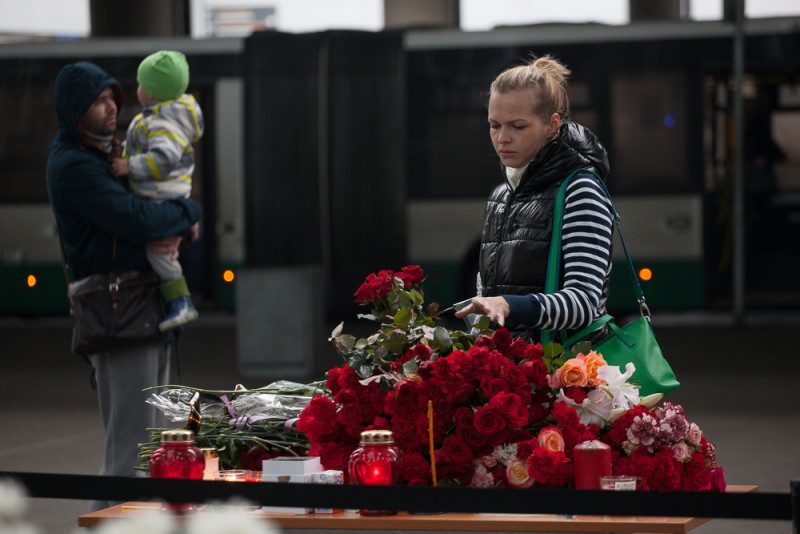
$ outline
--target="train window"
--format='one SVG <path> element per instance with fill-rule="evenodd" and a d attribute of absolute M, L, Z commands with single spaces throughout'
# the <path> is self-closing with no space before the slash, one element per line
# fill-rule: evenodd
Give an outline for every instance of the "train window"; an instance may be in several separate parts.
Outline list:
<path fill-rule="evenodd" d="M 676 192 L 686 190 L 690 183 L 687 153 L 687 121 L 684 74 L 676 72 L 663 72 L 656 74 L 628 74 L 615 77 L 611 82 L 612 108 L 613 185 L 616 191 L 622 193 L 645 193 Z"/>
<path fill-rule="evenodd" d="M 796 191 L 800 190 L 800 141 L 800 109 L 790 111 L 777 111 L 773 113 L 771 129 L 773 138 L 776 144 L 782 151 L 784 156 L 783 160 L 775 164 L 776 189 L 787 191 L 789 190 Z"/>
<path fill-rule="evenodd" d="M 47 200 L 45 177 L 46 165 L 49 145 L 57 130 L 55 115 L 52 102 L 52 91 L 50 87 L 43 88 L 30 85 L 5 84 L 0 86 L 0 132 L 0 198 L 4 202 L 38 202 Z"/>

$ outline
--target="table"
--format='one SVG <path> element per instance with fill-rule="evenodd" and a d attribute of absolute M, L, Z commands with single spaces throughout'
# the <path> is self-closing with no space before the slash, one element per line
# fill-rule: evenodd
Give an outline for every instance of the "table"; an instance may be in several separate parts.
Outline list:
<path fill-rule="evenodd" d="M 707 518 L 656 517 L 648 516 L 600 516 L 580 515 L 570 518 L 549 514 L 496 514 L 450 513 L 433 515 L 400 513 L 392 516 L 362 516 L 353 512 L 340 512 L 332 514 L 320 514 L 298 515 L 269 513 L 257 510 L 250 513 L 270 519 L 286 530 L 300 529 L 352 531 L 371 530 L 403 531 L 488 532 L 568 532 L 685 533 L 707 522 Z M 160 508 L 160 503 L 124 503 L 78 517 L 78 527 L 95 527 L 107 519 L 124 517 L 137 511 Z M 758 487 L 753 485 L 729 485 L 726 491 L 741 493 L 757 491 Z"/>

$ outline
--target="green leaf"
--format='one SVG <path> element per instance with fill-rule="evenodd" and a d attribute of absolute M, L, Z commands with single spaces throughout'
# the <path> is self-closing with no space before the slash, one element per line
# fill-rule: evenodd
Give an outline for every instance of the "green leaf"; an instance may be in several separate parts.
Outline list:
<path fill-rule="evenodd" d="M 373 370 L 374 366 L 371 364 L 363 364 L 357 368 L 356 373 L 360 378 L 365 379 L 371 377 Z"/>
<path fill-rule="evenodd" d="M 394 317 L 394 325 L 399 327 L 403 327 L 407 326 L 409 322 L 412 318 L 412 311 L 408 308 L 402 308 L 397 311 Z"/>
<path fill-rule="evenodd" d="M 396 289 L 395 287 L 387 296 L 387 301 L 391 304 L 395 304 L 399 301 L 400 297 L 401 290 Z"/>
<path fill-rule="evenodd" d="M 402 367 L 403 373 L 406 375 L 415 375 L 419 367 L 419 361 L 415 358 L 404 363 Z"/>
<path fill-rule="evenodd" d="M 348 366 L 352 369 L 357 369 L 364 361 L 363 355 L 359 354 L 356 354 L 349 358 L 347 361 Z"/>
<path fill-rule="evenodd" d="M 381 363 L 381 361 L 388 353 L 388 348 L 382 345 L 377 348 L 373 354 L 372 360 L 377 364 Z"/>
<path fill-rule="evenodd" d="M 354 348 L 357 350 L 363 350 L 368 344 L 368 340 L 364 338 L 359 338 L 355 343 Z"/>
<path fill-rule="evenodd" d="M 390 351 L 397 354 L 401 354 L 405 347 L 408 342 L 408 338 L 403 332 L 393 331 L 388 337 L 384 343 L 384 347 Z"/>
<path fill-rule="evenodd" d="M 489 328 L 491 322 L 488 316 L 480 316 L 478 320 L 472 324 L 474 327 L 481 331 Z"/>
<path fill-rule="evenodd" d="M 564 349 L 559 343 L 551 342 L 543 347 L 543 351 L 544 357 L 551 360 L 559 356 L 564 352 Z"/>
<path fill-rule="evenodd" d="M 563 366 L 566 362 L 566 358 L 564 357 L 560 357 L 556 358 L 552 361 L 553 369 L 559 368 L 559 367 Z"/>
<path fill-rule="evenodd" d="M 591 350 L 592 346 L 591 342 L 587 341 L 582 341 L 573 345 L 571 349 L 571 353 L 573 357 L 579 354 L 588 354 Z"/>
<path fill-rule="evenodd" d="M 448 351 L 452 346 L 452 340 L 447 329 L 440 326 L 437 326 L 434 331 L 434 344 L 440 349 L 444 351 Z"/>
<path fill-rule="evenodd" d="M 424 303 L 424 298 L 422 294 L 415 289 L 408 291 L 414 305 L 418 306 Z M 430 305 L 436 305 L 438 310 L 438 303 L 433 303 Z"/>
<path fill-rule="evenodd" d="M 335 348 L 339 354 L 345 354 L 351 351 L 355 344 L 355 337 L 349 334 L 345 334 L 331 339 L 333 344 Z"/>

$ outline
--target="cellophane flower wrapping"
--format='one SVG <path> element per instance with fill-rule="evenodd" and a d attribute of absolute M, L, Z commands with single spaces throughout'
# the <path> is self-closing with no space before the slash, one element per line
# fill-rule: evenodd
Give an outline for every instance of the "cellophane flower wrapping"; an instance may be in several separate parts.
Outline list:
<path fill-rule="evenodd" d="M 199 415 L 199 420 L 195 425 L 196 435 L 195 440 L 198 447 L 212 447 L 218 450 L 221 469 L 242 469 L 261 470 L 262 461 L 276 456 L 295 455 L 306 455 L 309 447 L 306 437 L 297 431 L 295 424 L 301 412 L 309 403 L 313 395 L 324 393 L 323 383 L 301 384 L 288 381 L 278 381 L 257 389 L 249 389 L 239 386 L 231 390 L 209 390 L 180 386 L 165 386 L 152 393 L 146 402 L 153 405 L 166 416 L 169 421 L 181 427 L 187 426 L 193 409 L 192 400 L 197 396 L 194 407 Z M 159 445 L 160 435 L 164 428 L 151 429 L 151 441 L 139 445 L 139 467 L 145 469 L 151 454 Z"/>

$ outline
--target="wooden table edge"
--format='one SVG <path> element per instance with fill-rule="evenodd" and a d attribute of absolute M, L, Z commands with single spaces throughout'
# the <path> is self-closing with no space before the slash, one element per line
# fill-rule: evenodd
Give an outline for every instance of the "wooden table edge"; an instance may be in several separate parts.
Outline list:
<path fill-rule="evenodd" d="M 607 531 L 622 532 L 685 533 L 707 522 L 709 518 L 689 517 L 623 516 L 598 516 L 580 515 L 572 519 L 550 514 L 492 514 L 454 513 L 429 515 L 400 513 L 392 516 L 362 516 L 352 512 L 340 512 L 332 514 L 312 514 L 304 515 L 282 514 L 255 511 L 258 517 L 270 519 L 284 529 L 355 530 L 404 530 L 451 531 L 508 531 L 533 532 L 545 530 L 553 532 L 592 532 Z M 79 516 L 77 526 L 87 528 L 95 527 L 106 520 L 126 516 L 138 510 L 160 509 L 161 504 L 153 502 L 132 502 L 121 504 Z M 747 493 L 759 491 L 757 485 L 729 485 L 727 491 L 733 493 Z"/>

